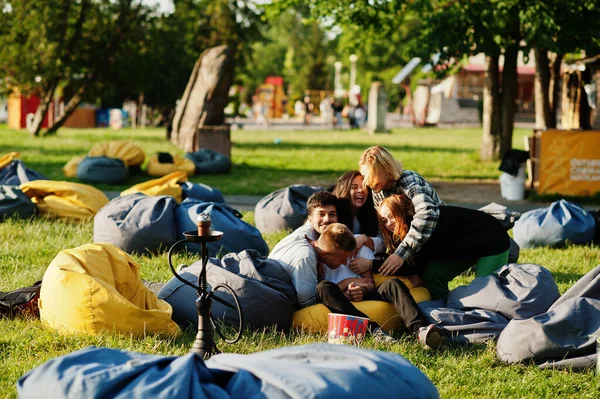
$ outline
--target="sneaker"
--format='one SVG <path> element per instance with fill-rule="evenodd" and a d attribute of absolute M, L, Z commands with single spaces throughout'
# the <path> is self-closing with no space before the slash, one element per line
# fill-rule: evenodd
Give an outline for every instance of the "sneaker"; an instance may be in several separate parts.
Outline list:
<path fill-rule="evenodd" d="M 426 349 L 438 349 L 443 343 L 445 339 L 445 335 L 443 331 L 438 327 L 434 324 L 430 324 L 429 326 L 420 328 L 417 334 L 417 339 L 420 344 Z"/>
<path fill-rule="evenodd" d="M 371 334 L 375 343 L 380 344 L 392 344 L 397 342 L 396 339 L 391 336 L 380 327 L 377 327 L 372 330 Z"/>

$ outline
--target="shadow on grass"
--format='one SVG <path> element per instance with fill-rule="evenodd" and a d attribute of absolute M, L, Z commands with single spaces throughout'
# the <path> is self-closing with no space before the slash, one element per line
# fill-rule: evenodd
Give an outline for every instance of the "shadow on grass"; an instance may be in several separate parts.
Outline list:
<path fill-rule="evenodd" d="M 556 283 L 559 284 L 572 284 L 573 282 L 578 280 L 582 278 L 584 274 L 578 273 L 574 273 L 554 272 L 553 270 L 552 275 Z"/>
<path fill-rule="evenodd" d="M 350 143 L 346 142 L 334 143 L 294 143 L 284 142 L 277 144 L 269 142 L 263 143 L 252 143 L 234 142 L 234 148 L 253 150 L 261 149 L 276 150 L 296 150 L 300 149 L 340 151 L 341 150 L 352 150 L 363 151 L 370 147 L 362 143 Z M 387 145 L 384 147 L 392 152 L 414 152 L 419 153 L 423 152 L 427 153 L 436 152 L 459 153 L 473 153 L 473 149 L 466 149 L 443 147 L 417 146 L 401 145 L 403 146 Z"/>

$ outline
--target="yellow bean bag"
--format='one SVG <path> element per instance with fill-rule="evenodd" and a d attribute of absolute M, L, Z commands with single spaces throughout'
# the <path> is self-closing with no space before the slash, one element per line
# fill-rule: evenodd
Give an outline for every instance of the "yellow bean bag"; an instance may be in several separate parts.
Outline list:
<path fill-rule="evenodd" d="M 160 163 L 158 160 L 158 154 L 154 154 L 148 159 L 147 169 L 147 173 L 152 176 L 164 176 L 173 172 L 180 171 L 184 171 L 189 176 L 194 175 L 196 166 L 193 161 L 183 157 L 177 154 L 170 154 L 173 159 L 173 163 Z"/>
<path fill-rule="evenodd" d="M 355 307 L 370 318 L 370 320 L 377 322 L 384 330 L 388 331 L 403 328 L 403 323 L 395 309 L 390 303 L 379 301 L 363 301 L 354 303 Z M 324 304 L 318 304 L 298 310 L 294 313 L 292 319 L 292 327 L 310 332 L 317 332 L 326 333 L 328 326 L 328 316 L 329 310 Z M 412 295 L 417 303 L 432 299 L 426 287 L 413 287 L 407 278 L 403 277 L 386 277 L 375 274 L 375 283 L 377 287 L 387 279 L 398 278 L 409 288 Z"/>
<path fill-rule="evenodd" d="M 142 165 L 145 159 L 145 153 L 140 147 L 127 140 L 120 140 L 102 143 L 99 143 L 93 146 L 88 153 L 88 156 L 93 157 L 106 156 L 104 157 L 115 158 L 122 160 L 127 167 Z"/>
<path fill-rule="evenodd" d="M 87 244 L 76 248 L 63 250 L 54 258 L 43 276 L 39 300 L 40 318 L 46 325 L 63 333 L 79 333 L 98 334 L 102 332 L 114 332 L 144 336 L 147 332 L 165 335 L 180 335 L 180 328 L 171 320 L 172 307 L 144 286 L 139 274 L 140 266 L 125 252 L 112 244 Z"/>
<path fill-rule="evenodd" d="M 1 157 L 0 158 L 0 169 L 2 169 L 10 164 L 14 160 L 18 158 L 19 158 L 20 154 L 19 152 L 10 152 Z"/>
<path fill-rule="evenodd" d="M 36 206 L 38 212 L 48 215 L 52 217 L 82 220 L 88 219 L 94 216 L 109 200 L 103 192 L 91 186 L 83 184 L 63 181 L 43 180 L 37 180 L 21 184 L 20 188 L 32 201 Z"/>
<path fill-rule="evenodd" d="M 80 163 L 85 157 L 86 156 L 77 156 L 68 161 L 63 168 L 63 172 L 66 177 L 76 177 L 77 175 L 77 169 Z"/>
<path fill-rule="evenodd" d="M 119 194 L 123 196 L 139 192 L 149 196 L 155 196 L 166 195 L 175 197 L 175 198 L 179 204 L 182 200 L 182 189 L 179 183 L 183 183 L 187 181 L 187 174 L 183 171 L 177 171 L 179 172 L 174 172 L 160 178 L 151 180 L 135 185 Z"/>

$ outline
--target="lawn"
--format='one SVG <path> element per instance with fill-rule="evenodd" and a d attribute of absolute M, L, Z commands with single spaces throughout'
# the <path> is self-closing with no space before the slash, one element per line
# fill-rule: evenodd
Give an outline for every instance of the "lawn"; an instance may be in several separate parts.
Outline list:
<path fill-rule="evenodd" d="M 389 148 L 411 168 L 430 178 L 457 179 L 494 178 L 498 176 L 497 163 L 482 163 L 477 160 L 478 129 L 458 130 L 444 129 L 396 130 L 391 135 L 371 136 L 356 132 L 247 132 L 241 131 L 233 132 L 233 159 L 235 166 L 231 175 L 192 178 L 218 188 L 226 194 L 263 194 L 292 183 L 331 184 L 344 170 L 355 167 L 358 156 L 368 145 L 381 144 Z M 494 345 L 445 346 L 440 352 L 423 351 L 412 339 L 404 337 L 396 345 L 378 345 L 367 339 L 364 347 L 399 353 L 421 369 L 434 382 L 443 398 L 597 398 L 600 390 L 600 379 L 591 372 L 577 373 L 566 371 L 540 370 L 530 365 L 508 366 L 496 361 Z M 100 336 L 63 336 L 45 328 L 37 319 L 18 318 L 14 320 L 0 320 L 0 397 L 16 397 L 15 383 L 22 374 L 49 359 L 92 345 L 165 355 L 182 355 L 190 349 L 195 335 L 191 330 L 176 340 L 166 340 L 151 335 L 142 339 L 108 334 Z M 38 217 L 31 220 L 8 220 L 0 224 L 0 292 L 31 284 L 42 277 L 46 267 L 61 249 L 75 247 L 92 241 L 93 222 L 71 223 Z M 34 139 L 23 133 L 0 128 L 0 154 L 17 149 L 28 166 L 55 179 L 62 179 L 62 166 L 73 156 L 84 154 L 95 141 L 127 138 L 135 141 L 148 153 L 160 150 L 178 151 L 162 139 L 163 132 L 156 130 L 112 132 L 108 130 L 63 130 L 57 137 Z M 562 249 L 548 249 L 522 250 L 520 261 L 540 264 L 551 270 L 562 293 L 569 288 L 576 280 L 599 263 L 598 246 L 569 246 Z M 239 344 L 228 346 L 220 341 L 219 348 L 226 352 L 249 353 L 277 347 L 325 341 L 324 336 L 294 332 L 286 334 L 271 330 L 246 332 Z M 165 255 L 134 257 L 142 265 L 142 278 L 155 281 L 165 281 L 171 278 Z M 271 249 L 287 232 L 278 232 L 264 237 Z M 454 286 L 470 282 L 471 276 L 464 276 L 453 282 Z M 516 131 L 515 144 L 521 143 L 525 131 Z M 244 220 L 253 223 L 253 212 L 244 212 Z M 126 187 L 100 187 L 118 191 Z M 281 144 L 273 144 L 276 137 L 281 139 Z"/>
<path fill-rule="evenodd" d="M 478 150 L 482 129 L 428 129 L 396 129 L 390 134 L 368 135 L 362 131 L 252 131 L 238 130 L 232 132 L 232 160 L 234 164 L 232 172 L 228 175 L 196 176 L 189 180 L 207 184 L 220 190 L 226 195 L 265 195 L 279 188 L 298 183 L 325 186 L 333 184 L 338 177 L 348 170 L 357 168 L 358 159 L 365 149 L 373 145 L 383 145 L 404 162 L 407 169 L 412 169 L 430 179 L 497 179 L 500 173 L 497 162 L 483 162 L 478 159 Z M 72 157 L 85 155 L 94 143 L 127 138 L 138 145 L 149 155 L 158 151 L 184 153 L 166 140 L 164 129 L 145 129 L 116 131 L 108 129 L 62 129 L 56 137 L 33 138 L 26 132 L 0 128 L 0 154 L 18 150 L 27 166 L 44 174 L 51 179 L 77 181 L 76 178 L 66 179 L 61 169 Z M 97 186 L 102 189 L 121 191 L 150 177 L 143 175 L 131 176 L 127 185 L 119 186 Z M 514 137 L 515 148 L 522 148 L 524 135 L 531 133 L 523 129 L 516 129 Z"/>

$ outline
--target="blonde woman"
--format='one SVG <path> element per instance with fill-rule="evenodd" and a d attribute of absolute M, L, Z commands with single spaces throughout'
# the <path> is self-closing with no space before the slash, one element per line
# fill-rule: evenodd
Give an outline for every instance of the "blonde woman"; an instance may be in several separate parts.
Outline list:
<path fill-rule="evenodd" d="M 360 172 L 364 179 L 365 184 L 372 190 L 374 206 L 377 209 L 385 198 L 394 194 L 404 194 L 411 200 L 414 210 L 414 215 L 409 226 L 407 233 L 391 255 L 386 259 L 380 269 L 381 275 L 395 275 L 400 268 L 416 254 L 427 241 L 435 229 L 439 216 L 439 207 L 444 204 L 438 196 L 434 188 L 421 176 L 415 172 L 403 169 L 401 162 L 397 161 L 386 149 L 380 146 L 375 146 L 367 149 L 361 156 L 359 162 Z"/>

